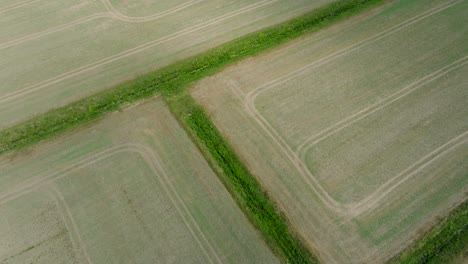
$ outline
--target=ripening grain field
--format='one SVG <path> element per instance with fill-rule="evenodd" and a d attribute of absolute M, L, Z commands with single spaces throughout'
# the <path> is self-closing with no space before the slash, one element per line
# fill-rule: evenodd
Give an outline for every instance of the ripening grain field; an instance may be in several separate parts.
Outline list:
<path fill-rule="evenodd" d="M 139 0 L 133 1 L 111 0 L 27 0 L 23 1 L 0 1 L 0 130 L 51 109 L 59 107 L 148 72 L 157 69 L 251 32 L 286 20 L 333 1 L 331 0 L 296 0 L 292 1 L 278 0 L 189 0 L 155 1 Z"/>
<path fill-rule="evenodd" d="M 196 148 L 159 98 L 155 98 L 110 115 L 104 119 L 50 141 L 44 142 L 33 148 L 0 157 L 0 263 L 277 263 L 278 261 L 257 232 L 251 225 Z"/>
<path fill-rule="evenodd" d="M 244 61 L 198 83 L 192 90 L 193 95 L 212 117 L 214 122 L 228 139 L 250 169 L 289 217 L 292 223 L 325 263 L 382 263 L 406 247 L 452 208 L 467 198 L 468 178 L 468 45 L 468 0 L 440 1 L 407 0 L 394 2 L 259 56 Z"/>

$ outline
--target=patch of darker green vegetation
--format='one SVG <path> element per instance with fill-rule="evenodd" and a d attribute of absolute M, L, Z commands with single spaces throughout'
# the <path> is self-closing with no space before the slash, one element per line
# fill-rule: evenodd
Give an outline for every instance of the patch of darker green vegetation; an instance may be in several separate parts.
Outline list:
<path fill-rule="evenodd" d="M 460 205 L 445 219 L 427 233 L 410 248 L 397 257 L 391 260 L 389 264 L 401 263 L 404 264 L 426 264 L 449 263 L 456 257 L 462 255 L 468 246 L 468 201 L 466 201 Z"/>
<path fill-rule="evenodd" d="M 120 109 L 130 103 L 159 93 L 163 96 L 174 114 L 201 150 L 227 188 L 254 225 L 259 229 L 270 246 L 278 255 L 284 257 L 291 263 L 317 263 L 318 259 L 309 252 L 298 236 L 291 231 L 285 217 L 280 213 L 256 180 L 249 172 L 245 166 L 205 113 L 194 101 L 187 92 L 188 85 L 218 71 L 228 65 L 247 57 L 275 47 L 299 36 L 316 31 L 359 12 L 383 2 L 385 0 L 340 0 L 333 3 L 286 22 L 237 39 L 198 55 L 179 62 L 113 88 L 83 99 L 64 107 L 53 110 L 0 132 L 0 154 L 27 146 L 56 135 Z"/>
<path fill-rule="evenodd" d="M 277 208 L 271 201 L 267 193 L 262 188 L 256 179 L 245 166 L 218 130 L 212 123 L 209 117 L 202 108 L 197 105 L 188 93 L 183 93 L 177 96 L 166 99 L 172 112 L 177 116 L 184 127 L 195 141 L 204 154 L 209 153 L 210 157 L 208 157 L 211 165 L 234 198 L 240 207 L 255 226 L 259 229 L 275 252 L 288 260 L 288 263 L 319 263 L 318 259 L 312 255 L 300 240 L 288 227 L 286 219 L 276 208 Z"/>
<path fill-rule="evenodd" d="M 341 0 L 280 24 L 237 39 L 193 57 L 189 58 L 122 84 L 118 86 L 78 101 L 61 108 L 55 109 L 9 128 L 0 132 L 0 154 L 36 143 L 41 140 L 48 138 L 87 122 L 94 120 L 108 113 L 122 108 L 127 104 L 149 97 L 159 92 L 168 95 L 177 93 L 185 89 L 188 84 L 214 73 L 226 66 L 247 57 L 277 46 L 307 33 L 316 31 L 384 1 L 385 0 Z"/>

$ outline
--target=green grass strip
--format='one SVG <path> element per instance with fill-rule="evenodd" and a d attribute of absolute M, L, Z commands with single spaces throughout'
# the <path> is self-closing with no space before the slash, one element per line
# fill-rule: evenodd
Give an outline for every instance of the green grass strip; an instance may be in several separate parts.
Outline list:
<path fill-rule="evenodd" d="M 177 116 L 182 125 L 188 132 L 205 156 L 209 153 L 207 159 L 212 167 L 217 173 L 223 183 L 232 195 L 240 207 L 251 221 L 261 232 L 269 245 L 276 254 L 283 258 L 287 259 L 288 263 L 319 263 L 318 259 L 313 255 L 309 251 L 298 237 L 289 229 L 286 218 L 278 211 L 276 206 L 271 201 L 267 193 L 262 188 L 256 179 L 245 166 L 218 130 L 212 123 L 209 117 L 200 106 L 196 104 L 191 96 L 186 92 L 174 96 L 165 98 L 172 112 Z"/>
<path fill-rule="evenodd" d="M 52 110 L 9 128 L 0 131 L 0 154 L 28 146 L 95 119 L 123 107 L 128 104 L 153 95 L 159 92 L 167 95 L 181 92 L 188 84 L 207 76 L 221 69 L 227 65 L 265 50 L 270 49 L 307 33 L 318 30 L 384 1 L 385 0 L 340 0 L 299 17 L 270 28 L 265 29 L 232 41 L 193 57 L 189 58 L 122 84 L 116 87 L 83 99 L 60 108 Z"/>
<path fill-rule="evenodd" d="M 414 243 L 414 245 L 395 258 L 390 261 L 389 264 L 394 264 L 398 263 L 407 264 L 427 264 L 450 263 L 456 257 L 462 254 L 467 250 L 468 244 L 468 202 L 464 202 L 459 206 L 445 219 L 432 229 L 419 240 Z"/>
<path fill-rule="evenodd" d="M 57 109 L 53 110 L 0 132 L 0 154 L 25 147 L 56 135 L 120 109 L 128 104 L 158 93 L 162 94 L 175 116 L 192 137 L 227 188 L 254 225 L 259 229 L 270 246 L 277 254 L 285 258 L 291 263 L 318 263 L 317 258 L 310 253 L 298 237 L 290 229 L 285 217 L 279 212 L 256 180 L 249 172 L 229 145 L 212 123 L 209 118 L 190 96 L 186 90 L 188 85 L 218 71 L 228 65 L 247 57 L 275 47 L 307 33 L 316 31 L 380 3 L 385 0 L 340 0 L 281 24 L 253 33 L 172 65 L 147 74 L 139 78 Z"/>

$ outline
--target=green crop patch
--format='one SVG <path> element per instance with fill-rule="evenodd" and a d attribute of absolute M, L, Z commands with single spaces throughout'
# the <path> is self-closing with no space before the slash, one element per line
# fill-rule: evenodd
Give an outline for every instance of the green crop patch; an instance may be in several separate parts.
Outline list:
<path fill-rule="evenodd" d="M 455 209 L 447 218 L 443 220 L 420 239 L 414 243 L 414 245 L 390 261 L 389 264 L 394 264 L 398 263 L 405 264 L 448 263 L 456 256 L 463 253 L 468 244 L 468 202 L 464 202 Z"/>

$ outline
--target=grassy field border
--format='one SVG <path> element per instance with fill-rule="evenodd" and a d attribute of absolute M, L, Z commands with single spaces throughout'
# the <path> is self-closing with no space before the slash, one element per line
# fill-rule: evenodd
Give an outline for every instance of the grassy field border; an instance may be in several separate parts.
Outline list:
<path fill-rule="evenodd" d="M 316 263 L 319 259 L 309 251 L 298 235 L 291 230 L 285 217 L 277 208 L 255 178 L 248 170 L 211 121 L 209 117 L 187 92 L 187 87 L 194 82 L 212 74 L 233 63 L 266 50 L 271 49 L 307 33 L 313 32 L 381 3 L 386 0 L 340 0 L 283 23 L 242 37 L 215 48 L 127 82 L 113 88 L 83 99 L 61 108 L 55 109 L 0 132 L 0 154 L 25 147 L 56 135 L 120 109 L 131 103 L 158 93 L 162 94 L 172 112 L 200 149 L 221 180 L 251 221 L 261 232 L 268 243 L 275 253 L 293 263 Z M 465 202 L 448 217 L 407 250 L 394 259 L 392 263 L 432 263 L 448 259 L 466 246 L 468 236 L 466 231 L 468 222 L 467 203 Z"/>
<path fill-rule="evenodd" d="M 394 264 L 398 263 L 407 264 L 427 264 L 431 263 L 435 264 L 442 263 L 450 263 L 457 256 L 464 253 L 467 249 L 468 245 L 468 201 L 465 201 L 452 211 L 449 216 L 442 220 L 425 234 L 410 247 L 397 256 L 391 259 L 387 264 Z"/>
<path fill-rule="evenodd" d="M 54 136 L 82 124 L 96 119 L 106 114 L 120 109 L 131 103 L 158 93 L 168 96 L 182 92 L 190 83 L 199 80 L 216 72 L 228 65 L 247 57 L 278 46 L 290 40 L 311 32 L 317 31 L 323 28 L 385 1 L 386 0 L 340 0 L 301 16 L 269 28 L 252 33 L 197 55 L 149 73 L 114 87 L 64 106 L 47 112 L 0 131 L 0 154 L 25 147 Z"/>
<path fill-rule="evenodd" d="M 241 209 L 249 219 L 252 224 L 258 229 L 267 243 L 275 254 L 289 263 L 319 263 L 319 259 L 306 247 L 298 234 L 290 228 L 287 218 L 272 201 L 256 179 L 249 171 L 223 136 L 213 124 L 203 108 L 196 103 L 187 91 L 175 96 L 165 98 L 171 111 L 177 116 L 179 121 L 200 150 Z"/>

